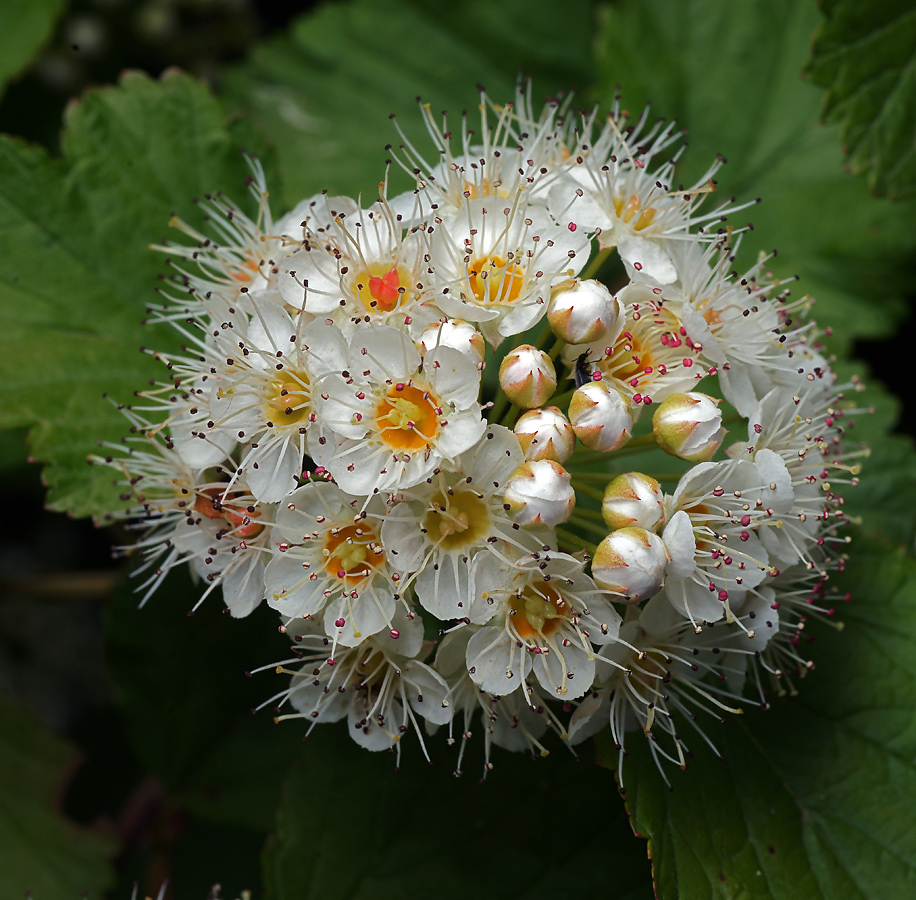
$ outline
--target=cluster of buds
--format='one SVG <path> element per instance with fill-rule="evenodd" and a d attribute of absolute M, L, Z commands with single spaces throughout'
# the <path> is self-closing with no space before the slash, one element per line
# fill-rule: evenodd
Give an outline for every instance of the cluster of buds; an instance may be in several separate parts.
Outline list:
<path fill-rule="evenodd" d="M 689 750 L 677 717 L 736 710 L 746 682 L 759 706 L 810 665 L 799 653 L 799 635 L 811 615 L 832 615 L 827 575 L 842 564 L 840 483 L 855 481 L 856 468 L 843 441 L 848 402 L 820 349 L 805 297 L 796 301 L 760 260 L 742 275 L 732 272 L 742 229 L 722 223 L 742 205 L 707 206 L 720 160 L 686 190 L 672 179 L 682 137 L 672 126 L 619 111 L 575 113 L 568 102 L 550 102 L 538 113 L 523 87 L 511 103 L 498 107 L 482 96 L 480 130 L 447 127 L 422 108 L 435 150 L 431 164 L 407 141 L 394 156 L 415 186 L 389 197 L 387 176 L 374 203 L 316 194 L 279 219 L 270 210 L 264 175 L 255 159 L 249 186 L 259 213 L 251 218 L 220 197 L 206 198 L 210 235 L 174 221 L 190 240 L 162 247 L 176 276 L 151 315 L 179 330 L 186 350 L 163 359 L 169 375 L 125 408 L 132 434 L 96 460 L 122 472 L 127 508 L 115 513 L 141 534 L 134 547 L 145 601 L 170 569 L 187 563 L 238 618 L 266 601 L 293 643 L 291 657 L 263 668 L 279 671 L 284 687 L 267 702 L 279 719 L 304 719 L 308 728 L 345 718 L 352 738 L 369 749 L 397 751 L 411 731 L 426 755 L 428 739 L 441 725 L 459 746 L 457 768 L 473 732 L 482 731 L 485 770 L 494 746 L 547 753 L 547 732 L 572 745 L 608 727 L 623 755 L 627 731 L 647 734 L 654 757 L 684 765 Z M 722 450 L 727 427 L 738 439 Z"/>

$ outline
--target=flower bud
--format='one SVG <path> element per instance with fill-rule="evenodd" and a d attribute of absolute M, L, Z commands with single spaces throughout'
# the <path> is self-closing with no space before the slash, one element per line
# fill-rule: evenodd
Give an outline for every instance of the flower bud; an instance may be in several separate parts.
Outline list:
<path fill-rule="evenodd" d="M 601 340 L 615 340 L 624 320 L 625 312 L 622 302 L 613 296 L 602 283 L 594 280 L 578 281 L 570 288 L 556 291 L 550 301 L 547 315 L 550 326 L 556 336 L 571 344 L 583 344 Z"/>
<path fill-rule="evenodd" d="M 621 392 L 604 381 L 586 383 L 574 392 L 569 407 L 569 419 L 577 437 L 588 449 L 606 452 L 617 449 L 630 439 L 633 422 L 630 410 L 630 400 Z"/>
<path fill-rule="evenodd" d="M 568 419 L 557 407 L 549 406 L 527 412 L 520 417 L 514 429 L 527 461 L 546 459 L 562 464 L 572 455 L 575 445 L 575 435 Z"/>
<path fill-rule="evenodd" d="M 643 600 L 657 593 L 663 586 L 665 569 L 668 559 L 664 544 L 656 534 L 639 527 L 625 527 L 613 532 L 601 541 L 592 560 L 592 577 L 600 587 L 622 595 L 632 601 Z"/>
<path fill-rule="evenodd" d="M 662 488 L 658 481 L 650 476 L 637 472 L 629 472 L 616 477 L 606 486 L 602 504 L 602 517 L 611 530 L 635 526 L 654 532 L 664 518 L 664 504 Z"/>
<path fill-rule="evenodd" d="M 721 412 L 718 408 L 719 400 L 698 392 L 674 393 L 660 404 L 653 417 L 653 431 L 656 442 L 663 450 L 671 455 L 693 462 L 703 462 L 709 460 L 721 444 L 726 432 L 721 426 Z"/>
<path fill-rule="evenodd" d="M 505 356 L 500 366 L 499 373 L 499 381 L 501 387 L 511 402 L 520 407 L 529 409 L 540 406 L 552 396 L 557 386 L 557 378 L 554 365 L 548 354 L 528 344 L 517 347 Z"/>
<path fill-rule="evenodd" d="M 534 528 L 548 528 L 567 521 L 575 505 L 575 493 L 570 483 L 571 475 L 558 463 L 545 459 L 527 462 L 518 467 L 508 479 L 504 496 L 505 506 L 511 518 L 519 525 Z"/>
<path fill-rule="evenodd" d="M 485 342 L 483 336 L 473 324 L 457 319 L 452 319 L 433 323 L 424 330 L 420 338 L 420 352 L 424 355 L 430 350 L 438 346 L 446 346 L 460 351 L 473 361 L 477 367 L 482 369 L 485 353 Z"/>

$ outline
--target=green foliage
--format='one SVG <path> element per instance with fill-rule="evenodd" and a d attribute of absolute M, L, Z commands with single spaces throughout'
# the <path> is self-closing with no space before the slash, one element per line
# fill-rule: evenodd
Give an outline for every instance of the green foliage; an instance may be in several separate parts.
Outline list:
<path fill-rule="evenodd" d="M 40 148 L 9 138 L 0 139 L 0 380 L 0 427 L 30 426 L 31 457 L 50 466 L 44 471 L 50 507 L 78 515 L 100 514 L 118 504 L 111 470 L 85 464 L 99 440 L 116 441 L 125 433 L 125 418 L 101 398 L 106 391 L 123 403 L 152 378 L 162 378 L 166 370 L 138 350 L 144 343 L 163 350 L 176 346 L 172 329 L 142 327 L 141 321 L 165 264 L 162 255 L 147 251 L 147 244 L 165 239 L 172 212 L 193 220 L 193 198 L 222 189 L 241 199 L 247 172 L 238 152 L 241 137 L 226 130 L 221 109 L 206 88 L 187 76 L 172 71 L 157 82 L 135 72 L 125 75 L 119 87 L 94 90 L 69 108 L 63 137 L 64 159 L 52 159 Z"/>
<path fill-rule="evenodd" d="M 156 597 L 140 610 L 127 585 L 116 595 L 106 617 L 106 649 L 118 703 L 137 751 L 146 766 L 200 817 L 223 824 L 268 829 L 278 800 L 280 782 L 299 748 L 298 734 L 273 726 L 269 710 L 254 718 L 250 710 L 268 696 L 269 686 L 264 679 L 246 679 L 247 669 L 280 658 L 288 649 L 287 641 L 278 635 L 276 615 L 264 606 L 242 624 L 226 615 L 218 597 L 214 597 L 191 616 L 187 614 L 199 597 L 199 585 L 192 585 L 183 572 L 170 576 Z"/>
<path fill-rule="evenodd" d="M 916 138 L 913 127 L 916 116 L 916 11 L 909 0 L 893 0 L 876 5 L 850 0 L 819 0 L 825 19 L 816 35 L 807 72 L 812 82 L 827 89 L 823 105 L 824 119 L 841 122 L 841 139 L 852 172 L 867 174 L 871 190 L 894 199 L 916 196 Z"/>
<path fill-rule="evenodd" d="M 70 900 L 87 892 L 96 897 L 111 881 L 109 862 L 115 850 L 113 840 L 78 827 L 64 817 L 60 810 L 60 793 L 77 760 L 77 752 L 73 746 L 49 733 L 37 723 L 32 715 L 0 695 L 0 871 L 4 892 L 11 897 L 23 897 L 28 890 L 38 900 Z"/>
<path fill-rule="evenodd" d="M 460 21 L 468 27 L 457 28 L 454 8 L 431 0 L 359 0 L 326 5 L 296 20 L 289 35 L 258 44 L 247 63 L 227 76 L 228 96 L 276 146 L 285 186 L 284 202 L 287 207 L 317 191 L 344 192 L 373 199 L 384 174 L 385 145 L 402 143 L 388 116 L 395 113 L 406 135 L 428 151 L 415 99 L 420 91 L 435 113 L 448 109 L 457 130 L 461 110 L 469 109 L 470 127 L 475 127 L 476 84 L 484 85 L 494 102 L 511 100 L 519 70 L 533 77 L 535 98 L 593 80 L 590 46 L 595 14 L 592 2 L 561 6 L 542 4 L 535 15 L 526 0 L 506 0 L 497 9 L 485 0 L 471 0 L 461 6 Z M 402 189 L 412 186 L 394 166 L 391 173 Z"/>
<path fill-rule="evenodd" d="M 496 770 L 481 782 L 472 773 L 482 763 L 483 737 L 481 725 L 467 747 L 462 779 L 450 777 L 459 747 L 445 748 L 442 733 L 428 740 L 435 766 L 425 765 L 415 745 L 405 749 L 404 771 L 397 773 L 393 755 L 366 753 L 351 742 L 342 729 L 319 728 L 305 746 L 302 759 L 285 788 L 274 837 L 265 854 L 265 874 L 269 900 L 312 900 L 323 897 L 347 897 L 353 900 L 402 900 L 406 897 L 436 896 L 437 900 L 464 900 L 468 897 L 496 897 L 514 900 L 600 896 L 623 900 L 648 900 L 652 897 L 644 851 L 632 835 L 619 808 L 612 777 L 587 761 L 578 762 L 561 749 L 545 761 L 495 751 Z"/>
<path fill-rule="evenodd" d="M 0 6 L 0 97 L 11 78 L 19 74 L 30 62 L 50 37 L 55 24 L 66 5 L 66 0 L 5 0 Z"/>
<path fill-rule="evenodd" d="M 905 312 L 899 293 L 913 284 L 911 273 L 901 267 L 898 259 L 916 248 L 913 204 L 890 207 L 869 195 L 864 184 L 843 173 L 836 130 L 818 125 L 819 93 L 801 82 L 800 73 L 818 16 L 813 6 L 791 0 L 750 0 L 739 9 L 711 0 L 624 2 L 605 8 L 597 50 L 602 97 L 609 98 L 621 84 L 624 107 L 637 111 L 649 100 L 657 114 L 680 119 L 689 129 L 690 146 L 684 156 L 684 180 L 699 176 L 719 152 L 730 161 L 717 174 L 720 198 L 735 194 L 741 201 L 762 197 L 762 204 L 731 217 L 732 225 L 752 221 L 755 229 L 746 242 L 754 249 L 778 249 L 772 268 L 779 277 L 801 276 L 798 290 L 818 298 L 815 314 L 820 324 L 834 329 L 833 349 L 844 350 L 855 339 L 889 334 Z M 745 253 L 745 265 L 755 258 Z"/>
<path fill-rule="evenodd" d="M 852 602 L 837 612 L 847 626 L 841 633 L 815 628 L 817 668 L 801 683 L 797 698 L 774 698 L 771 712 L 748 710 L 741 724 L 733 720 L 711 733 L 724 759 L 720 762 L 696 739 L 697 751 L 685 774 L 673 772 L 670 792 L 658 775 L 644 742 L 632 741 L 632 751 L 623 769 L 634 830 L 649 839 L 656 889 L 661 900 L 678 897 L 792 900 L 796 898 L 874 898 L 911 896 L 916 888 L 916 840 L 912 828 L 912 797 L 916 791 L 916 733 L 911 712 L 916 704 L 916 563 L 902 551 L 891 553 L 876 543 L 859 540 L 849 569 L 836 586 L 852 593 Z M 605 740 L 601 753 L 611 766 L 616 765 L 616 753 Z"/>

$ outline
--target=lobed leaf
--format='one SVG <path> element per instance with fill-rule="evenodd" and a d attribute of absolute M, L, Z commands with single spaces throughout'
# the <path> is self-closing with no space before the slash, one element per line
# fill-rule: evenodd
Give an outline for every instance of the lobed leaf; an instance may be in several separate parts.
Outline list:
<path fill-rule="evenodd" d="M 710 733 L 723 757 L 719 762 L 698 738 L 696 754 L 684 775 L 674 772 L 670 792 L 658 774 L 645 745 L 635 742 L 623 770 L 634 830 L 648 838 L 658 898 L 741 898 L 771 900 L 904 897 L 916 891 L 916 838 L 913 833 L 911 797 L 916 789 L 916 732 L 911 713 L 916 700 L 916 664 L 912 651 L 916 630 L 916 561 L 875 542 L 862 541 L 838 587 L 851 592 L 852 602 L 838 611 L 847 626 L 841 633 L 817 629 L 816 668 L 805 680 L 797 697 L 775 699 L 770 712 L 747 711 L 741 723 L 731 721 Z M 600 751 L 609 766 L 616 766 L 616 753 L 607 741 Z"/>
<path fill-rule="evenodd" d="M 484 0 L 471 0 L 461 6 L 460 20 L 466 27 L 457 27 L 453 8 L 430 0 L 351 0 L 324 6 L 295 20 L 288 35 L 258 44 L 246 63 L 226 75 L 228 102 L 237 105 L 276 147 L 284 182 L 286 206 L 323 189 L 375 199 L 378 184 L 384 177 L 385 145 L 402 143 L 388 116 L 394 113 L 405 134 L 430 153 L 415 100 L 419 91 L 435 112 L 447 109 L 457 132 L 461 110 L 469 109 L 469 128 L 477 124 L 475 85 L 483 85 L 494 103 L 511 100 L 519 71 L 533 78 L 534 97 L 540 98 L 552 91 L 565 91 L 594 79 L 590 49 L 594 26 L 594 2 L 562 6 L 540 4 L 534 14 L 527 0 L 507 0 L 496 9 Z M 401 175 L 400 190 L 413 186 Z M 392 176 L 398 181 L 399 171 L 392 166 Z"/>
<path fill-rule="evenodd" d="M 52 159 L 41 149 L 7 137 L 0 140 L 0 427 L 28 427 L 32 458 L 44 464 L 49 506 L 78 516 L 99 515 L 118 506 L 112 470 L 85 464 L 100 440 L 115 442 L 126 432 L 126 419 L 101 398 L 106 391 L 123 403 L 151 379 L 162 378 L 166 370 L 138 350 L 144 343 L 163 350 L 176 347 L 176 335 L 169 328 L 143 328 L 141 321 L 165 264 L 162 255 L 148 251 L 148 244 L 165 240 L 172 212 L 194 220 L 193 198 L 222 189 L 242 199 L 247 171 L 239 153 L 239 137 L 227 130 L 220 107 L 204 86 L 185 75 L 170 71 L 158 82 L 138 73 L 126 73 L 118 87 L 93 90 L 68 109 L 63 137 L 64 159 Z"/>
<path fill-rule="evenodd" d="M 894 0 L 877 5 L 868 5 L 852 0 L 821 0 L 820 5 L 825 18 L 816 36 L 806 72 L 812 82 L 826 89 L 822 112 L 826 120 L 840 122 L 840 135 L 849 166 L 854 173 L 867 175 L 869 185 L 874 192 L 896 199 L 916 196 L 916 136 L 912 125 L 916 116 L 916 10 L 908 0 Z"/>
<path fill-rule="evenodd" d="M 869 195 L 865 185 L 843 173 L 835 129 L 819 125 L 819 93 L 799 77 L 819 15 L 812 5 L 785 0 L 751 0 L 739 10 L 711 0 L 624 2 L 604 8 L 597 50 L 602 96 L 610 98 L 620 84 L 624 106 L 638 112 L 648 100 L 660 115 L 679 117 L 689 128 L 690 145 L 683 158 L 683 182 L 699 176 L 719 152 L 729 160 L 717 175 L 720 199 L 736 194 L 740 202 L 762 197 L 760 205 L 730 216 L 731 225 L 754 224 L 746 244 L 754 249 L 779 250 L 771 268 L 779 277 L 801 276 L 797 290 L 817 297 L 816 318 L 835 332 L 831 347 L 842 352 L 858 337 L 888 335 L 907 310 L 899 295 L 912 287 L 912 276 L 898 261 L 916 248 L 912 204 L 889 205 Z"/>

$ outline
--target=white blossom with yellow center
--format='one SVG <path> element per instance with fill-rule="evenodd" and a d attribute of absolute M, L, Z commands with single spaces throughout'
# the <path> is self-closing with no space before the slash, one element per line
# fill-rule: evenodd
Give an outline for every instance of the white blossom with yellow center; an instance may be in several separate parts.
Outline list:
<path fill-rule="evenodd" d="M 621 618 L 604 593 L 584 571 L 584 564 L 567 554 L 541 550 L 514 560 L 481 553 L 473 560 L 472 579 L 475 592 L 469 619 L 484 626 L 469 639 L 466 658 L 472 680 L 483 690 L 499 696 L 526 689 L 525 680 L 530 672 L 549 694 L 571 700 L 588 691 L 595 676 L 595 645 L 603 645 L 617 639 Z"/>
<path fill-rule="evenodd" d="M 477 443 L 486 428 L 479 401 L 480 371 L 465 354 L 446 346 L 435 348 L 422 357 L 406 334 L 392 327 L 380 326 L 359 331 L 350 338 L 346 369 L 325 378 L 317 405 L 320 436 L 309 444 L 314 461 L 328 469 L 343 489 L 351 493 L 369 496 L 378 491 L 394 491 L 412 486 L 427 478 L 441 463 L 453 460 Z"/>

